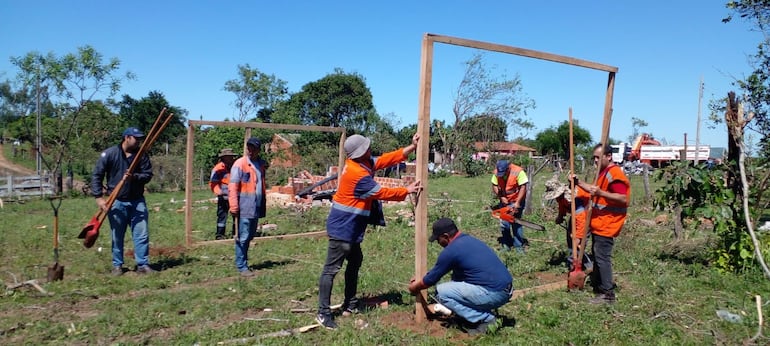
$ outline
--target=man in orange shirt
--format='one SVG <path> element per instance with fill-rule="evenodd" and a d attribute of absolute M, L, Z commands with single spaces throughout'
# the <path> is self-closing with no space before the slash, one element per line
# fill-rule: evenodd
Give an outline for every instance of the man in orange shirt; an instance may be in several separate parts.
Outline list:
<path fill-rule="evenodd" d="M 594 147 L 593 157 L 594 163 L 600 168 L 596 186 L 578 180 L 576 175 L 572 176 L 578 186 L 590 193 L 592 197 L 592 207 L 590 225 L 592 236 L 592 251 L 595 262 L 595 269 L 591 274 L 591 282 L 597 295 L 589 302 L 596 304 L 614 303 L 616 299 L 614 291 L 615 286 L 613 278 L 612 263 L 612 254 L 614 243 L 614 238 L 619 235 L 626 218 L 631 193 L 630 182 L 620 166 L 613 163 L 612 158 L 612 147 L 600 144 Z"/>
<path fill-rule="evenodd" d="M 230 175 L 230 171 L 237 155 L 229 147 L 221 150 L 218 156 L 219 160 L 212 170 L 209 183 L 211 191 L 217 196 L 217 214 L 216 233 L 215 237 L 217 240 L 224 239 L 229 207 L 228 187 Z M 233 229 L 233 235 L 235 233 Z"/>
<path fill-rule="evenodd" d="M 343 146 L 347 157 L 344 168 L 338 177 L 338 186 L 326 224 L 327 234 L 329 238 L 326 261 L 319 279 L 319 307 L 316 321 L 328 329 L 336 329 L 337 325 L 331 312 L 330 303 L 334 278 L 346 260 L 344 299 L 342 306 L 343 314 L 347 315 L 358 311 L 358 301 L 356 297 L 359 271 L 363 258 L 361 247 L 367 225 L 386 225 L 380 200 L 403 201 L 410 194 L 422 189 L 420 181 L 416 181 L 408 186 L 390 188 L 381 186 L 374 178 L 374 172 L 398 164 L 406 160 L 409 154 L 416 149 L 420 136 L 415 134 L 410 145 L 384 154 L 375 159 L 371 157 L 370 139 L 360 135 L 352 135 L 346 139 Z"/>
<path fill-rule="evenodd" d="M 582 189 L 577 186 L 574 200 L 571 197 L 571 192 L 569 186 L 559 182 L 556 177 L 545 182 L 546 191 L 543 197 L 546 200 L 555 200 L 558 205 L 558 214 L 555 221 L 558 224 L 562 224 L 566 215 L 571 213 L 571 201 L 575 202 L 575 240 L 577 240 L 579 246 L 586 246 L 580 242 L 585 236 L 585 219 L 586 215 L 585 211 L 588 204 L 590 195 Z M 573 271 L 573 247 L 572 218 L 569 218 L 566 226 L 567 266 L 569 271 Z M 584 253 L 582 261 L 582 267 L 588 272 L 593 271 L 593 264 L 588 255 Z"/>

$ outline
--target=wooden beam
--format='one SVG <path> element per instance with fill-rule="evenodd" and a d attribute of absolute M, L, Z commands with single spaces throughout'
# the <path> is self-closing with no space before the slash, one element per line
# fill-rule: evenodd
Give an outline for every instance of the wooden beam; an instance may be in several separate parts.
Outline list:
<path fill-rule="evenodd" d="M 426 34 L 428 38 L 432 41 L 461 46 L 516 55 L 550 61 L 604 71 L 613 73 L 618 71 L 617 67 L 566 56 L 543 52 L 534 50 L 515 47 L 460 38 L 433 34 Z"/>
<path fill-rule="evenodd" d="M 285 124 L 268 123 L 248 122 L 218 121 L 203 121 L 189 120 L 189 125 L 205 125 L 225 127 L 254 128 L 281 130 L 311 131 L 322 132 L 326 132 L 345 133 L 346 129 L 343 127 L 337 127 L 317 126 L 307 125 Z"/>
<path fill-rule="evenodd" d="M 418 105 L 418 132 L 421 136 L 417 150 L 416 179 L 422 181 L 423 189 L 417 196 L 415 208 L 415 278 L 422 278 L 427 271 L 427 246 L 428 212 L 427 208 L 428 196 L 428 150 L 430 139 L 430 108 L 432 81 L 433 43 L 426 34 L 423 39 L 420 69 L 420 85 Z M 424 322 L 427 317 L 425 312 L 426 306 L 425 292 L 420 292 L 422 299 L 416 299 L 416 322 Z"/>
<path fill-rule="evenodd" d="M 300 238 L 311 237 L 318 237 L 326 235 L 326 231 L 317 231 L 313 232 L 309 232 L 301 233 L 270 236 L 254 237 L 251 243 L 256 243 L 271 240 L 283 240 Z M 214 240 L 197 242 L 195 245 L 197 246 L 206 245 L 220 244 L 225 243 L 231 243 L 235 240 L 231 239 L 222 239 L 220 240 Z"/>
<path fill-rule="evenodd" d="M 515 290 L 510 300 L 513 300 L 524 296 L 530 293 L 544 293 L 562 289 L 566 291 L 567 289 L 567 280 L 560 280 L 560 281 L 528 288 L 519 290 Z"/>

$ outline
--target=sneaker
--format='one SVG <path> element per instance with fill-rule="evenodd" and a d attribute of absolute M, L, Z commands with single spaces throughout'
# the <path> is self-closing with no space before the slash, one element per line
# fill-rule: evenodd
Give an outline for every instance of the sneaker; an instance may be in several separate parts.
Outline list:
<path fill-rule="evenodd" d="M 466 329 L 467 333 L 472 336 L 484 334 L 489 333 L 494 333 L 499 328 L 498 321 L 494 316 L 490 321 L 482 322 L 472 325 Z"/>
<path fill-rule="evenodd" d="M 215 240 L 221 240 L 226 239 L 224 235 L 222 234 L 218 234 L 215 236 Z"/>
<path fill-rule="evenodd" d="M 613 293 L 599 293 L 593 298 L 588 301 L 592 304 L 612 304 L 616 302 L 615 294 Z"/>
<path fill-rule="evenodd" d="M 338 328 L 338 326 L 334 320 L 331 314 L 318 314 L 316 318 L 316 321 L 323 326 L 328 329 L 333 330 Z"/>
<path fill-rule="evenodd" d="M 509 252 L 511 250 L 510 246 L 503 244 L 502 245 L 500 249 L 500 252 Z"/>
<path fill-rule="evenodd" d="M 153 269 L 148 265 L 145 265 L 137 267 L 136 272 L 138 274 L 147 274 L 156 273 L 157 271 Z"/>
<path fill-rule="evenodd" d="M 122 267 L 120 266 L 114 266 L 111 272 L 112 277 L 113 276 L 119 276 L 123 275 L 124 272 Z"/>
<path fill-rule="evenodd" d="M 254 272 L 248 269 L 241 271 L 240 272 L 240 276 L 243 277 L 252 277 L 256 274 Z"/>

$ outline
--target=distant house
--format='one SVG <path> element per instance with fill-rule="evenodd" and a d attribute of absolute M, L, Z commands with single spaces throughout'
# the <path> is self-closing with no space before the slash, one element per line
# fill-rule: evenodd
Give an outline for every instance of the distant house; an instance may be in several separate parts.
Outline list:
<path fill-rule="evenodd" d="M 532 158 L 536 151 L 535 149 L 511 142 L 475 142 L 474 145 L 475 152 L 473 155 L 473 159 L 487 161 L 491 155 L 506 156 L 510 156 L 525 155 Z"/>
<path fill-rule="evenodd" d="M 295 144 L 300 135 L 298 134 L 274 134 L 271 142 L 267 145 L 266 152 L 274 154 L 270 162 L 270 167 L 280 167 L 287 168 L 296 166 L 301 162 L 301 158 L 295 151 Z"/>

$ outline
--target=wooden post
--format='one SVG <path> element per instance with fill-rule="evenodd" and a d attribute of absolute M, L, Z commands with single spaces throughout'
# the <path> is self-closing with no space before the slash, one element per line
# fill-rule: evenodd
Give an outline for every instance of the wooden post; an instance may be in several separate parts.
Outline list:
<path fill-rule="evenodd" d="M 193 170 L 194 139 L 194 126 L 189 123 L 187 132 L 186 155 L 186 168 L 185 197 L 186 201 L 185 206 L 185 242 L 188 247 L 192 246 L 192 202 L 193 180 L 192 176 Z"/>
<path fill-rule="evenodd" d="M 415 210 L 415 277 L 421 279 L 427 271 L 427 243 L 428 215 L 427 211 L 428 189 L 428 171 L 427 171 L 430 122 L 430 106 L 432 83 L 433 42 L 427 34 L 423 37 L 420 67 L 420 87 L 418 105 L 418 131 L 420 138 L 419 145 L 417 149 L 416 179 L 423 183 L 423 190 L 417 195 Z M 423 299 L 416 299 L 416 322 L 422 322 L 426 320 L 426 305 L 425 292 L 419 292 Z"/>

